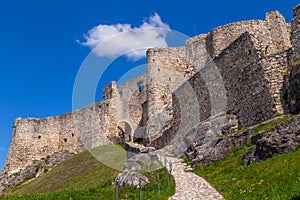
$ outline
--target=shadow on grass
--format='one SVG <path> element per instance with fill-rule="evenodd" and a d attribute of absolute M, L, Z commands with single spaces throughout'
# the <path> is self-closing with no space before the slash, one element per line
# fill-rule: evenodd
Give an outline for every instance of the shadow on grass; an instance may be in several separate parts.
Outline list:
<path fill-rule="evenodd" d="M 292 198 L 291 200 L 300 200 L 300 193 L 299 195 Z"/>

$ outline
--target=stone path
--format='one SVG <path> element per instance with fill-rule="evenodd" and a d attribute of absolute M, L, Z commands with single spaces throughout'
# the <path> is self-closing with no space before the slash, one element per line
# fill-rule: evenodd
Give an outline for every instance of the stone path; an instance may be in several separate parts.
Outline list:
<path fill-rule="evenodd" d="M 175 179 L 176 187 L 176 194 L 169 198 L 169 200 L 222 200 L 223 198 L 209 183 L 189 170 L 192 170 L 188 168 L 185 163 L 182 163 L 182 161 L 178 159 L 174 159 L 172 158 L 167 160 L 171 161 L 173 163 L 172 168 L 173 168 L 172 173 Z"/>

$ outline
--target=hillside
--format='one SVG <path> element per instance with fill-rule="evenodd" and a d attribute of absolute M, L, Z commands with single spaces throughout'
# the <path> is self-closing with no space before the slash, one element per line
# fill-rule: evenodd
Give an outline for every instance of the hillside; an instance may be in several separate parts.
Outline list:
<path fill-rule="evenodd" d="M 77 155 L 71 157 L 47 173 L 25 185 L 20 185 L 10 192 L 11 194 L 5 197 L 0 198 L 1 199 L 50 199 L 48 200 L 57 199 L 68 199 L 71 197 L 74 199 L 115 199 L 115 188 L 113 184 L 115 178 L 119 172 L 104 165 L 93 157 L 87 150 Z M 146 174 L 153 183 L 144 187 L 143 196 L 148 199 L 157 199 L 157 185 L 155 184 L 156 174 L 155 172 Z M 121 198 L 127 195 L 131 200 L 139 197 L 139 191 L 137 188 L 129 187 L 120 188 L 119 194 Z M 168 190 L 166 180 L 162 179 L 161 182 L 161 199 L 166 199 L 174 193 L 175 189 L 173 184 L 173 188 L 169 189 Z M 166 177 L 166 171 L 163 169 L 159 171 L 160 177 Z"/>
<path fill-rule="evenodd" d="M 300 199 L 300 166 L 299 162 L 300 158 L 300 150 L 299 146 L 294 152 L 275 156 L 265 161 L 249 165 L 246 165 L 240 157 L 251 147 L 247 147 L 239 147 L 232 151 L 226 158 L 203 166 L 198 167 L 193 171 L 198 175 L 203 177 L 213 185 L 223 196 L 226 199 L 238 200 L 239 199 L 250 199 L 248 200 L 257 199 L 278 199 L 295 200 Z"/>
<path fill-rule="evenodd" d="M 193 171 L 198 175 L 204 178 L 209 182 L 222 194 L 225 199 L 230 199 L 234 200 L 243 199 L 280 199 L 293 200 L 300 199 L 300 151 L 299 140 L 300 128 L 299 124 L 300 120 L 300 115 L 287 115 L 272 119 L 255 126 L 247 128 L 228 135 L 219 140 L 219 146 L 215 146 L 212 155 L 219 151 L 219 156 L 214 158 L 213 156 L 203 159 L 201 166 L 196 167 Z M 234 136 L 235 140 L 233 145 L 229 143 Z M 227 150 L 221 143 L 227 143 Z"/>

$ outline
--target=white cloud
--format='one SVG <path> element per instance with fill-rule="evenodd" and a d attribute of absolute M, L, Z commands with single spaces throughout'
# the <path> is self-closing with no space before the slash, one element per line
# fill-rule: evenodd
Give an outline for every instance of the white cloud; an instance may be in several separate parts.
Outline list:
<path fill-rule="evenodd" d="M 4 147 L 0 147 L 0 151 L 3 152 L 5 152 L 5 148 Z"/>
<path fill-rule="evenodd" d="M 163 22 L 160 17 L 156 12 L 154 15 L 144 20 L 142 24 L 138 27 L 133 27 L 129 24 L 121 24 L 105 25 L 101 24 L 95 27 L 88 31 L 88 33 L 84 35 L 86 41 L 80 43 L 83 45 L 88 47 L 92 49 L 95 54 L 100 57 L 105 57 L 114 58 L 121 55 L 126 55 L 129 59 L 133 60 L 137 60 L 143 58 L 147 49 L 154 47 L 168 47 L 166 40 L 166 35 L 170 30 L 169 25 Z"/>

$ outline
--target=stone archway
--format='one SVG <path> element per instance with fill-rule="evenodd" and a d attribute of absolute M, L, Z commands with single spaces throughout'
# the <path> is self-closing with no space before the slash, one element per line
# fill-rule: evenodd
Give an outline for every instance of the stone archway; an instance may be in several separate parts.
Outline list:
<path fill-rule="evenodd" d="M 132 134 L 132 128 L 130 124 L 124 121 L 120 123 L 119 122 L 118 129 L 118 134 L 121 139 L 125 142 L 132 142 L 133 139 Z"/>

